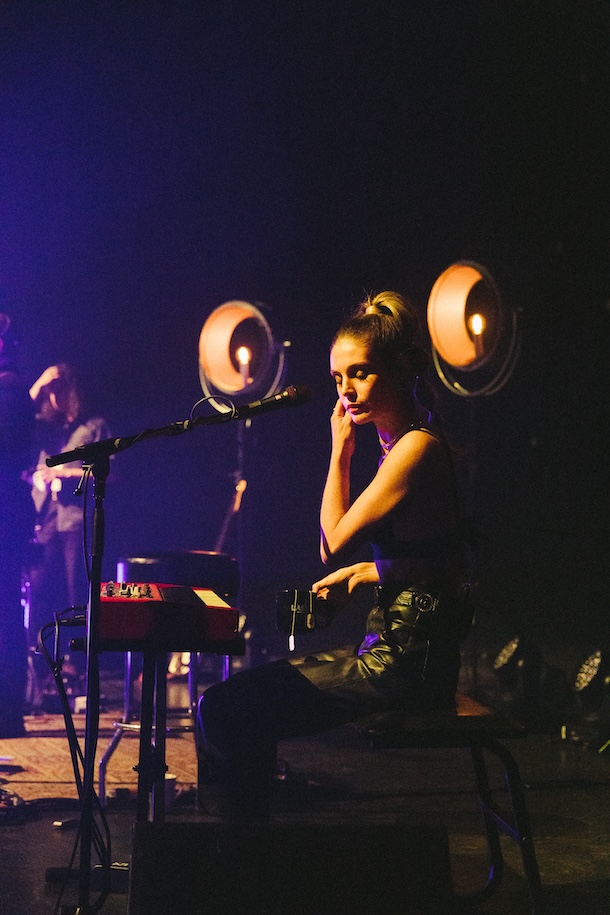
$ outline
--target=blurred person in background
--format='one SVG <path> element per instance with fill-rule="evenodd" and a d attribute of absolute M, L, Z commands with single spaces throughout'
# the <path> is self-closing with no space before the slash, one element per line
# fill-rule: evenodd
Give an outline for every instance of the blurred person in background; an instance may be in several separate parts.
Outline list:
<path fill-rule="evenodd" d="M 74 493 L 83 474 L 82 461 L 75 461 L 49 468 L 45 462 L 47 457 L 71 450 L 110 437 L 106 419 L 88 414 L 82 386 L 74 367 L 66 362 L 47 367 L 28 392 L 37 412 L 32 451 L 34 465 L 27 475 L 32 487 L 31 494 L 36 513 L 35 528 L 37 559 L 30 570 L 30 602 L 29 639 L 31 647 L 37 644 L 37 635 L 41 627 L 53 619 L 53 614 L 71 607 L 87 605 L 88 589 L 83 539 L 84 526 L 83 499 Z"/>

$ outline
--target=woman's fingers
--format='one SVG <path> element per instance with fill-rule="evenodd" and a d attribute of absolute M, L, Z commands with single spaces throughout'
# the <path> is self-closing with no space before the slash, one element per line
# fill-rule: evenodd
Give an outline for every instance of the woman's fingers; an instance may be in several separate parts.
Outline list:
<path fill-rule="evenodd" d="M 350 573 L 350 568 L 342 568 L 329 574 L 316 582 L 312 585 L 312 589 L 315 593 L 319 593 L 320 589 L 325 589 L 328 591 L 329 587 L 335 586 L 346 581 L 349 577 Z"/>

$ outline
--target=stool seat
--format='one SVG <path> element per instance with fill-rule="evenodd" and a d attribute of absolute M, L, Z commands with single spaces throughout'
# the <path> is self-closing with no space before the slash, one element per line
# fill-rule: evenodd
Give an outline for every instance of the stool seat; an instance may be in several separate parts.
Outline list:
<path fill-rule="evenodd" d="M 541 915 L 544 911 L 543 893 L 526 803 L 524 788 L 516 761 L 501 740 L 526 737 L 527 731 L 522 724 L 462 693 L 457 693 L 454 708 L 413 714 L 406 711 L 394 710 L 369 715 L 359 721 L 359 728 L 373 749 L 418 749 L 469 748 L 473 764 L 476 788 L 487 843 L 490 866 L 487 881 L 481 889 L 456 897 L 456 904 L 468 909 L 485 901 L 499 889 L 504 871 L 504 863 L 499 833 L 503 833 L 518 844 L 533 906 L 531 915 Z M 486 755 L 495 757 L 503 768 L 510 810 L 506 812 L 499 805 L 490 786 Z"/>
<path fill-rule="evenodd" d="M 415 714 L 399 710 L 386 711 L 370 715 L 360 720 L 359 725 L 364 734 L 375 748 L 439 747 L 468 747 L 477 740 L 521 738 L 527 736 L 527 730 L 522 724 L 462 693 L 457 693 L 455 701 L 455 708 L 436 710 Z"/>

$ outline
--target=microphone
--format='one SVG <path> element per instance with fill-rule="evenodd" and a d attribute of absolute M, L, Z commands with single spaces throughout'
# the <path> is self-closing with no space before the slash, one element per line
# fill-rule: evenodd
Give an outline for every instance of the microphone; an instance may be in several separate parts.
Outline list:
<path fill-rule="evenodd" d="M 278 393 L 237 408 L 233 418 L 238 419 L 248 418 L 268 411 L 285 407 L 294 406 L 311 401 L 311 391 L 307 386 L 301 385 L 293 385 Z"/>

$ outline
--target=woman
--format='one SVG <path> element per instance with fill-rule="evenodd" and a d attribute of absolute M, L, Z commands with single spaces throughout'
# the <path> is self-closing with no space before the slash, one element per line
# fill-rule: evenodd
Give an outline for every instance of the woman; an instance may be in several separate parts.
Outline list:
<path fill-rule="evenodd" d="M 425 709 L 450 706 L 454 699 L 460 662 L 459 643 L 467 624 L 461 598 L 463 567 L 459 509 L 450 450 L 432 420 L 430 390 L 423 377 L 428 357 L 413 342 L 419 326 L 413 309 L 397 293 L 387 292 L 367 297 L 339 330 L 330 349 L 330 370 L 339 394 L 331 419 L 332 445 L 330 463 L 321 505 L 321 555 L 324 563 L 339 563 L 367 539 L 372 545 L 374 560 L 341 567 L 315 583 L 311 589 L 335 608 L 344 605 L 355 588 L 364 583 L 375 583 L 378 602 L 368 617 L 366 635 L 360 644 L 296 661 L 280 661 L 240 674 L 207 689 L 200 701 L 197 736 L 200 765 L 200 796 L 203 807 L 211 810 L 212 787 L 220 788 L 223 815 L 242 817 L 268 814 L 277 740 L 327 729 L 376 711 L 394 707 Z M 378 469 L 367 488 L 353 502 L 350 496 L 350 471 L 358 427 L 372 422 L 376 427 L 382 452 Z"/>

